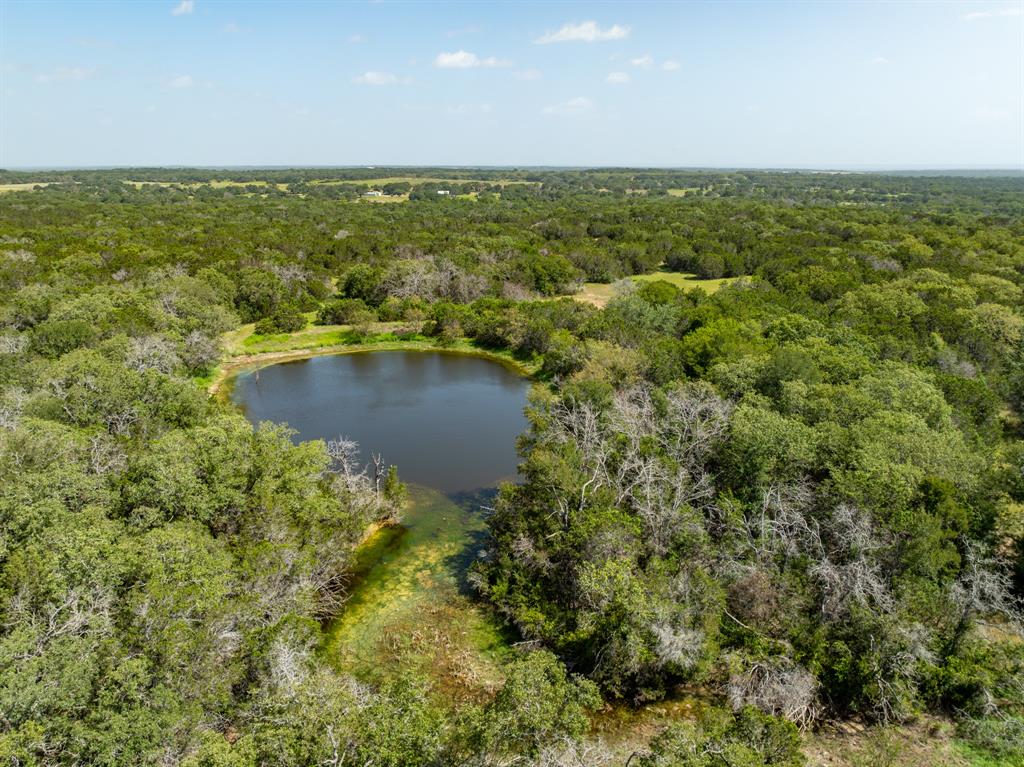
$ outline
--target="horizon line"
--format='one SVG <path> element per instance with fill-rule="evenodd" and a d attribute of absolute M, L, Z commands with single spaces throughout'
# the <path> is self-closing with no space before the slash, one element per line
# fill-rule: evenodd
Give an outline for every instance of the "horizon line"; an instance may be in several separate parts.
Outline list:
<path fill-rule="evenodd" d="M 926 171 L 975 171 L 1024 173 L 1024 165 L 981 164 L 975 165 L 908 164 L 904 165 L 682 165 L 622 164 L 603 165 L 575 164 L 558 165 L 546 164 L 462 164 L 380 163 L 358 164 L 275 164 L 271 163 L 205 164 L 171 163 L 163 164 L 128 164 L 38 165 L 16 165 L 0 167 L 0 172 L 26 172 L 41 171 L 48 172 L 101 170 L 105 171 L 128 170 L 181 170 L 185 169 L 208 170 L 302 170 L 306 169 L 327 170 L 365 170 L 398 168 L 406 169 L 501 170 L 563 170 L 567 171 L 612 170 L 707 171 L 726 171 L 827 172 L 860 172 L 873 173 L 891 171 L 903 172 Z"/>

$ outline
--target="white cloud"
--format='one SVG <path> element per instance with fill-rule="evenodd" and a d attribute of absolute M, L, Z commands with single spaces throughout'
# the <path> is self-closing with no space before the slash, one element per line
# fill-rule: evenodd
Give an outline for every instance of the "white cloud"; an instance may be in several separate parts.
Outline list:
<path fill-rule="evenodd" d="M 964 14 L 961 18 L 967 21 L 979 20 L 979 19 L 1003 17 L 1019 17 L 1024 15 L 1024 10 L 1019 6 L 987 11 L 980 11 Z"/>
<path fill-rule="evenodd" d="M 230 22 L 224 25 L 224 32 L 231 34 L 238 34 L 250 32 L 251 30 L 240 25 L 234 22 Z"/>
<path fill-rule="evenodd" d="M 40 74 L 35 77 L 35 82 L 46 84 L 60 82 L 82 81 L 92 77 L 95 73 L 95 68 L 75 67 L 59 67 L 49 72 Z"/>
<path fill-rule="evenodd" d="M 177 16 L 191 14 L 193 13 L 195 6 L 195 0 L 181 0 L 181 2 L 171 11 L 172 15 Z"/>
<path fill-rule="evenodd" d="M 469 105 L 463 104 L 447 107 L 445 110 L 446 113 L 452 115 L 464 115 L 477 113 L 482 114 L 488 114 L 492 112 L 492 106 L 488 103 L 484 103 L 477 105 Z"/>
<path fill-rule="evenodd" d="M 678 61 L 672 60 L 665 60 L 659 65 L 654 57 L 647 53 L 643 54 L 645 55 L 630 59 L 630 64 L 634 67 L 649 70 L 653 69 L 657 67 L 664 71 L 675 71 L 680 69 L 681 65 Z"/>
<path fill-rule="evenodd" d="M 542 79 L 543 73 L 537 69 L 528 69 L 524 70 L 519 70 L 513 73 L 513 75 L 516 79 L 526 81 L 532 81 Z"/>
<path fill-rule="evenodd" d="M 192 76 L 186 74 L 175 77 L 169 80 L 167 83 L 168 87 L 179 89 L 192 87 L 196 84 Z"/>
<path fill-rule="evenodd" d="M 81 46 L 87 48 L 106 49 L 113 48 L 114 45 L 111 41 L 103 39 L 90 37 L 77 38 L 76 43 Z"/>
<path fill-rule="evenodd" d="M 442 52 L 434 59 L 434 66 L 440 68 L 466 69 L 471 68 L 491 68 L 509 66 L 510 62 L 493 57 L 480 58 L 476 54 L 462 50 L 450 53 Z"/>
<path fill-rule="evenodd" d="M 593 105 L 592 101 L 586 97 L 578 96 L 561 103 L 549 106 L 542 109 L 542 114 L 559 115 L 574 115 L 583 113 L 591 109 Z"/>
<path fill-rule="evenodd" d="M 446 37 L 452 38 L 464 35 L 476 34 L 481 32 L 482 28 L 477 25 L 469 25 L 461 28 L 450 30 L 445 33 Z"/>
<path fill-rule="evenodd" d="M 383 86 L 401 84 L 407 84 L 412 81 L 408 78 L 399 78 L 396 74 L 376 71 L 368 71 L 352 79 L 352 83 L 375 86 Z"/>
<path fill-rule="evenodd" d="M 612 72 L 606 77 L 606 82 L 610 84 L 625 84 L 630 82 L 630 76 L 624 72 Z"/>
<path fill-rule="evenodd" d="M 365 42 L 365 37 L 362 35 L 357 33 L 349 36 L 347 41 L 352 44 L 359 44 Z"/>
<path fill-rule="evenodd" d="M 624 39 L 629 35 L 630 26 L 615 25 L 603 29 L 594 21 L 585 21 L 579 24 L 567 23 L 555 32 L 548 32 L 534 41 L 538 44 L 544 44 L 564 42 L 595 42 Z"/>
<path fill-rule="evenodd" d="M 889 59 L 883 56 L 876 56 L 870 60 L 870 63 L 874 65 L 885 65 L 890 63 Z"/>

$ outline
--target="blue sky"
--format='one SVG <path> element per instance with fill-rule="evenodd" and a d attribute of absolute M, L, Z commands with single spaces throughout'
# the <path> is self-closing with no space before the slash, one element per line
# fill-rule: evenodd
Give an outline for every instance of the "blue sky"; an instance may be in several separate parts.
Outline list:
<path fill-rule="evenodd" d="M 143 2 L 0 2 L 0 166 L 441 164 L 456 165 L 608 165 L 860 168 L 893 167 L 1024 167 L 1024 0 L 983 2 L 453 3 L 367 2 L 363 3 L 178 0 Z"/>

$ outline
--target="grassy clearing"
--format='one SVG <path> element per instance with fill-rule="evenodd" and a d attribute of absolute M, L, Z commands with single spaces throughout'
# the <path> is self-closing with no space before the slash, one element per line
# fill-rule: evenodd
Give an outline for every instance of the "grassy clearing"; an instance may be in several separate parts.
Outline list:
<path fill-rule="evenodd" d="M 31 182 L 29 183 L 0 184 L 0 193 L 27 191 L 31 191 L 38 187 L 45 187 L 50 185 L 50 182 Z"/>
<path fill-rule="evenodd" d="M 242 182 L 227 180 L 214 180 L 199 182 L 142 181 L 126 180 L 122 183 L 131 185 L 138 189 L 148 185 L 194 189 L 205 186 L 217 189 L 252 186 L 265 187 L 272 186 L 267 180 L 257 180 Z M 286 183 L 276 183 L 272 185 L 282 191 L 286 191 L 290 186 Z"/>
<path fill-rule="evenodd" d="M 664 280 L 684 290 L 688 290 L 699 287 L 709 294 L 715 292 L 725 285 L 735 282 L 738 278 L 700 279 L 692 274 L 687 274 L 676 272 L 658 271 L 651 274 L 633 276 L 633 280 L 637 282 L 650 282 Z"/>
<path fill-rule="evenodd" d="M 897 727 L 874 726 L 870 727 L 848 723 L 827 728 L 820 732 L 805 735 L 803 751 L 807 757 L 809 767 L 951 767 L 995 767 L 996 762 L 974 750 L 965 742 L 956 738 L 954 724 L 948 720 L 930 716 L 922 716 L 917 721 Z"/>
<path fill-rule="evenodd" d="M 310 324 L 301 330 L 290 333 L 267 335 L 255 334 L 255 323 L 243 325 L 222 337 L 222 346 L 227 357 L 275 352 L 313 350 L 345 343 L 351 343 L 354 331 L 353 325 L 314 325 L 315 312 L 309 312 L 304 315 Z M 401 328 L 408 327 L 406 323 L 395 322 L 391 323 L 377 322 L 366 326 L 365 331 L 374 336 L 395 332 Z"/>
<path fill-rule="evenodd" d="M 376 197 L 360 197 L 359 200 L 365 202 L 378 204 L 383 203 L 397 203 L 408 202 L 409 198 L 409 193 L 394 195 L 387 195 Z"/>
<path fill-rule="evenodd" d="M 485 498 L 466 496 L 454 500 L 433 489 L 411 487 L 411 500 L 401 526 L 379 528 L 362 544 L 357 553 L 352 591 L 341 615 L 329 625 L 321 652 L 338 669 L 369 682 L 379 682 L 413 670 L 430 678 L 439 697 L 451 702 L 486 699 L 502 684 L 501 663 L 512 650 L 502 627 L 494 616 L 470 597 L 464 574 L 474 555 L 485 526 L 479 507 Z"/>
<path fill-rule="evenodd" d="M 365 186 L 380 186 L 390 183 L 431 184 L 445 184 L 476 183 L 495 184 L 503 186 L 508 185 L 536 185 L 541 182 L 532 181 L 505 179 L 464 179 L 429 177 L 404 177 L 394 176 L 369 179 L 357 179 L 319 180 L 309 181 L 310 185 L 321 185 L 334 186 L 346 184 Z"/>
<path fill-rule="evenodd" d="M 691 274 L 687 274 L 676 272 L 658 271 L 651 274 L 632 276 L 632 280 L 639 283 L 663 280 L 668 282 L 683 290 L 690 290 L 698 287 L 711 295 L 722 287 L 735 281 L 740 278 L 700 279 Z M 572 297 L 576 300 L 603 308 L 613 296 L 615 291 L 614 284 L 608 283 L 584 283 L 583 288 Z"/>
<path fill-rule="evenodd" d="M 388 195 L 377 197 L 360 197 L 359 200 L 371 203 L 393 203 L 408 202 L 410 198 L 409 193 L 395 195 Z M 452 195 L 449 199 L 477 200 L 479 195 L 475 192 L 471 192 L 466 194 Z"/>

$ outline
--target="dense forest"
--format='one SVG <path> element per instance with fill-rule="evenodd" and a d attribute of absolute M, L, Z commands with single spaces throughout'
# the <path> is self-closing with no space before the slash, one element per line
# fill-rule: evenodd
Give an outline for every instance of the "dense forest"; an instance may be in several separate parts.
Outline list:
<path fill-rule="evenodd" d="M 1024 425 L 1024 179 L 1017 177 L 725 171 L 398 168 L 394 169 L 139 169 L 0 173 L 0 722 L 0 758 L 10 765 L 622 765 L 593 732 L 592 718 L 607 706 L 641 707 L 690 689 L 708 700 L 701 713 L 664 727 L 628 758 L 634 767 L 803 765 L 805 738 L 837 723 L 896 728 L 929 717 L 955 726 L 959 764 L 1024 764 Z M 323 621 L 343 610 L 348 573 L 366 528 L 400 516 L 404 492 L 397 473 L 374 477 L 344 442 L 294 444 L 286 427 L 250 423 L 206 389 L 224 359 L 224 338 L 241 327 L 281 341 L 312 326 L 338 326 L 347 345 L 416 338 L 441 348 L 467 342 L 530 362 L 538 371 L 520 447 L 522 483 L 503 487 L 488 518 L 489 538 L 469 575 L 480 601 L 507 623 L 516 645 L 496 694 L 455 705 L 414 675 L 376 686 L 340 672 L 322 651 Z M 602 307 L 573 298 L 589 282 L 615 285 Z M 631 277 L 656 273 L 692 275 L 697 287 Z"/>

